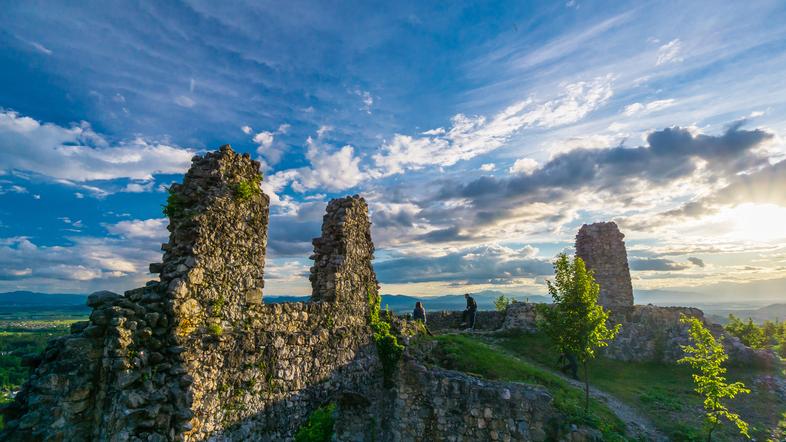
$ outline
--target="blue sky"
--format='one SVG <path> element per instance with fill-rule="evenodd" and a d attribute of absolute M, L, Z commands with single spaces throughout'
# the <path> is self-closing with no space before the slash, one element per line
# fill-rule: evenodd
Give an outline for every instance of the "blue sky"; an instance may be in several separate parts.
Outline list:
<path fill-rule="evenodd" d="M 318 235 L 324 206 L 331 197 L 360 192 L 369 200 L 378 248 L 376 267 L 387 293 L 440 294 L 492 288 L 512 293 L 542 293 L 554 254 L 570 247 L 577 228 L 584 222 L 615 219 L 626 234 L 636 289 L 692 290 L 712 299 L 776 299 L 786 291 L 786 166 L 783 139 L 786 104 L 786 6 L 781 2 L 571 2 L 394 3 L 228 2 L 99 2 L 76 7 L 70 2 L 19 2 L 5 5 L 0 20 L 0 286 L 0 290 L 26 289 L 53 292 L 88 292 L 98 288 L 129 289 L 147 280 L 146 263 L 159 260 L 159 244 L 167 239 L 161 211 L 165 187 L 186 171 L 192 155 L 226 143 L 263 161 L 266 177 L 263 188 L 273 200 L 266 292 L 270 294 L 308 294 L 310 238 Z"/>

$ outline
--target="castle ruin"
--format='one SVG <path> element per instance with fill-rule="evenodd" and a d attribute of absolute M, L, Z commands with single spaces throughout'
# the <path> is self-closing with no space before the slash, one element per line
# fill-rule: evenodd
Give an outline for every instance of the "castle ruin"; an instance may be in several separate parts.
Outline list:
<path fill-rule="evenodd" d="M 70 335 L 53 339 L 42 354 L 27 361 L 32 374 L 12 404 L 3 410 L 6 426 L 0 440 L 13 441 L 288 441 L 316 408 L 328 403 L 337 404 L 337 440 L 359 441 L 372 440 L 386 441 L 450 439 L 459 435 L 462 440 L 546 440 L 549 422 L 558 417 L 548 393 L 541 387 L 482 381 L 464 374 L 429 368 L 409 357 L 400 362 L 392 388 L 383 385 L 381 362 L 369 323 L 369 303 L 379 302 L 378 284 L 372 265 L 373 253 L 367 204 L 358 196 L 335 199 L 328 204 L 320 238 L 315 238 L 311 273 L 312 295 L 310 302 L 263 303 L 263 276 L 270 199 L 260 190 L 259 163 L 224 146 L 218 151 L 195 157 L 181 184 L 173 184 L 165 211 L 170 218 L 168 243 L 162 245 L 163 261 L 149 266 L 160 278 L 122 295 L 100 291 L 89 296 L 88 304 L 93 310 L 88 321 L 74 323 Z"/>
<path fill-rule="evenodd" d="M 576 255 L 584 260 L 587 268 L 593 271 L 596 282 L 600 285 L 599 304 L 608 308 L 634 306 L 633 292 L 625 244 L 623 240 L 624 236 L 614 222 L 600 222 L 582 226 L 577 234 L 575 244 Z"/>
<path fill-rule="evenodd" d="M 565 420 L 547 389 L 536 385 L 487 381 L 465 374 L 429 366 L 407 352 L 397 366 L 392 385 L 383 383 L 383 364 L 370 325 L 370 306 L 379 301 L 379 288 L 372 264 L 373 250 L 367 204 L 359 195 L 334 200 L 328 204 L 320 237 L 313 240 L 312 295 L 308 302 L 263 303 L 263 275 L 268 229 L 269 198 L 260 190 L 259 163 L 224 146 L 218 151 L 195 157 L 181 184 L 172 185 L 165 213 L 170 217 L 168 243 L 162 245 L 163 261 L 149 266 L 160 278 L 122 295 L 98 291 L 87 298 L 92 311 L 89 320 L 73 324 L 70 335 L 51 340 L 43 353 L 26 361 L 32 374 L 11 405 L 2 410 L 6 423 L 0 439 L 13 442 L 42 441 L 160 442 L 167 441 L 289 441 L 316 408 L 328 403 L 336 404 L 336 440 L 344 441 L 519 440 L 570 440 L 582 428 L 559 426 Z M 621 359 L 660 356 L 654 343 L 663 340 L 652 331 L 665 329 L 668 335 L 667 349 L 676 349 L 686 333 L 677 320 L 682 311 L 632 305 L 632 293 L 623 236 L 612 222 L 583 226 L 577 237 L 576 251 L 595 272 L 601 287 L 601 302 L 625 323 L 622 333 L 609 348 L 610 355 Z M 504 312 L 491 314 L 490 327 L 535 330 L 536 310 L 532 304 L 517 303 Z M 394 323 L 402 339 L 408 339 L 407 322 Z M 446 315 L 442 320 L 446 325 L 456 315 Z"/>

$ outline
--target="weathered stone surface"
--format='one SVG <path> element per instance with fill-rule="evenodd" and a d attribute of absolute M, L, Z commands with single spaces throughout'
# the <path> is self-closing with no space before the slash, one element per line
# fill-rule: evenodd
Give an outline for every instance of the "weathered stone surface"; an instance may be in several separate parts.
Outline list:
<path fill-rule="evenodd" d="M 151 267 L 160 273 L 160 280 L 121 295 L 99 291 L 88 298 L 93 309 L 89 323 L 75 326 L 71 335 L 52 341 L 14 404 L 4 411 L 7 427 L 0 439 L 12 441 L 45 440 L 91 441 L 212 440 L 289 440 L 313 409 L 350 391 L 374 398 L 381 387 L 379 363 L 368 324 L 368 299 L 378 297 L 376 278 L 370 263 L 373 256 L 367 209 L 363 198 L 351 197 L 331 203 L 319 247 L 315 249 L 316 265 L 314 279 L 334 283 L 315 295 L 315 302 L 262 305 L 263 273 L 268 221 L 269 198 L 257 188 L 260 164 L 226 146 L 216 152 L 194 157 L 182 184 L 173 184 L 169 200 L 170 236 L 162 262 Z M 252 192 L 239 192 L 241 184 Z"/>
<path fill-rule="evenodd" d="M 437 311 L 428 313 L 427 319 L 429 330 L 436 331 L 451 329 L 459 329 L 462 322 L 463 311 Z M 475 330 L 495 330 L 501 327 L 505 318 L 505 313 L 494 311 L 478 311 L 476 313 Z"/>
<path fill-rule="evenodd" d="M 577 234 L 575 246 L 577 256 L 582 258 L 588 268 L 594 271 L 596 281 L 600 286 L 599 304 L 605 307 L 630 306 L 634 304 L 633 293 L 623 234 L 619 230 L 615 222 L 601 222 L 582 226 Z"/>
<path fill-rule="evenodd" d="M 487 381 L 453 371 L 432 367 L 427 367 L 415 360 L 408 360 L 403 363 L 396 382 L 396 397 L 390 404 L 391 427 L 388 441 L 533 441 L 558 440 L 551 421 L 559 416 L 552 405 L 552 398 L 543 387 L 521 384 Z"/>

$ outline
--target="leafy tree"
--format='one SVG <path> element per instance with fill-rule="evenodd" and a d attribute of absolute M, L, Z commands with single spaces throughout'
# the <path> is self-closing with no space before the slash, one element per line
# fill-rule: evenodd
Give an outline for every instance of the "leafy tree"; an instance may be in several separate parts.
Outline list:
<path fill-rule="evenodd" d="M 610 328 L 606 325 L 610 313 L 597 304 L 600 288 L 594 279 L 593 273 L 587 270 L 584 262 L 579 256 L 571 260 L 563 252 L 554 263 L 555 275 L 554 282 L 547 281 L 548 289 L 553 301 L 553 306 L 541 310 L 545 320 L 540 325 L 552 339 L 563 354 L 575 356 L 583 368 L 585 385 L 585 411 L 589 410 L 589 387 L 588 362 L 596 356 L 595 349 L 609 345 L 607 342 L 615 337 L 622 325 L 617 324 Z"/>
<path fill-rule="evenodd" d="M 765 338 L 764 331 L 749 318 L 747 324 L 732 314 L 729 314 L 729 321 L 725 327 L 726 331 L 732 335 L 737 337 L 744 344 L 752 348 L 763 348 L 765 344 Z"/>
<path fill-rule="evenodd" d="M 512 298 L 507 298 L 503 295 L 500 295 L 499 297 L 495 299 L 494 304 L 497 311 L 501 311 L 502 312 L 506 311 L 508 307 L 512 301 Z"/>
<path fill-rule="evenodd" d="M 703 397 L 708 429 L 708 441 L 712 441 L 712 434 L 723 418 L 736 425 L 741 434 L 749 438 L 748 425 L 736 414 L 729 411 L 722 401 L 726 398 L 732 399 L 742 393 L 751 393 L 742 382 L 727 383 L 725 375 L 727 369 L 722 365 L 728 358 L 722 345 L 718 343 L 710 332 L 698 318 L 682 316 L 681 322 L 690 325 L 689 333 L 693 345 L 681 346 L 686 355 L 677 362 L 690 365 L 695 371 L 692 376 L 696 386 L 695 391 Z"/>

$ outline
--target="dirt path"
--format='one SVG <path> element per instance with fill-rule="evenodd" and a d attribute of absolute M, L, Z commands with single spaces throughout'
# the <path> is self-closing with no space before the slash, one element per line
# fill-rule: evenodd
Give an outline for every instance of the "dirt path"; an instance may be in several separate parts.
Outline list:
<path fill-rule="evenodd" d="M 626 429 L 629 436 L 643 440 L 650 441 L 669 441 L 669 439 L 659 431 L 655 427 L 647 417 L 642 415 L 636 410 L 610 394 L 590 386 L 590 396 L 593 398 L 602 402 L 625 423 Z M 499 346 L 492 337 L 486 337 L 481 338 L 484 342 L 507 355 L 526 362 L 551 373 L 561 378 L 575 387 L 584 390 L 584 384 L 580 381 L 571 378 L 566 376 L 562 373 L 551 368 L 528 359 L 524 359 L 517 355 Z"/>

